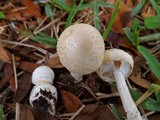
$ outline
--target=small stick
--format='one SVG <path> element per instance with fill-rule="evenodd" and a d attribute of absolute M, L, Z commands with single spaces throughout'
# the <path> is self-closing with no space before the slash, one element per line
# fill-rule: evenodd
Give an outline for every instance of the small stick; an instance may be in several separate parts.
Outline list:
<path fill-rule="evenodd" d="M 85 107 L 85 105 L 82 105 L 80 109 L 76 112 L 75 113 L 69 120 L 74 120 L 74 119 Z"/>
<path fill-rule="evenodd" d="M 14 73 L 15 83 L 15 88 L 17 91 L 18 85 L 17 76 L 16 67 L 14 54 L 12 54 L 13 64 Z M 20 106 L 18 102 L 16 102 L 16 114 L 15 118 L 16 120 L 20 120 Z"/>

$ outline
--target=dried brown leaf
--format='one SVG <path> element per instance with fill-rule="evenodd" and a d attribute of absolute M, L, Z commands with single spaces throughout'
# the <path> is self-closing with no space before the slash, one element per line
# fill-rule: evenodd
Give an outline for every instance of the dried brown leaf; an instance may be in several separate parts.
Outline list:
<path fill-rule="evenodd" d="M 41 18 L 42 16 L 40 10 L 41 10 L 39 6 L 36 4 L 34 4 L 33 0 L 24 0 L 23 2 L 24 6 L 25 4 L 26 10 L 23 11 L 23 16 L 32 16 L 36 18 Z"/>
<path fill-rule="evenodd" d="M 127 5 L 122 2 L 121 1 L 119 8 L 118 14 L 117 14 L 112 27 L 113 27 L 116 32 L 120 34 L 124 35 L 124 30 L 122 29 L 128 26 L 129 28 L 132 24 L 131 17 L 131 10 Z M 113 13 L 113 10 L 112 11 Z"/>
<path fill-rule="evenodd" d="M 20 120 L 35 120 L 32 112 L 27 105 L 23 104 L 20 104 Z"/>
<path fill-rule="evenodd" d="M 152 82 L 160 85 L 160 80 L 155 76 L 153 72 L 152 73 L 151 71 L 150 76 Z"/>
<path fill-rule="evenodd" d="M 52 68 L 63 68 L 64 67 L 61 63 L 59 59 L 59 56 L 58 55 L 53 57 L 49 59 L 48 59 L 45 61 L 47 66 L 51 67 Z"/>
<path fill-rule="evenodd" d="M 25 73 L 20 81 L 19 80 L 17 91 L 16 89 L 15 100 L 17 102 L 19 102 L 24 99 L 24 98 L 27 94 L 30 89 L 31 85 L 31 78 L 30 74 Z"/>
<path fill-rule="evenodd" d="M 110 110 L 108 107 L 109 106 L 103 105 L 105 106 L 97 107 L 98 108 L 94 110 L 94 112 L 87 114 L 78 116 L 75 120 L 117 120 L 117 119 L 114 115 Z"/>
<path fill-rule="evenodd" d="M 29 73 L 32 73 L 36 68 L 40 66 L 39 64 L 29 62 L 25 61 L 21 61 L 19 67 L 21 69 Z"/>
<path fill-rule="evenodd" d="M 4 69 L 3 73 L 4 71 L 4 75 L 0 81 L 0 89 L 3 88 L 4 85 L 10 80 L 13 75 L 13 73 L 14 73 L 12 64 L 10 64 L 6 63 Z"/>
<path fill-rule="evenodd" d="M 9 57 L 6 52 L 1 43 L 0 44 L 0 61 L 1 61 L 5 62 L 10 63 L 10 61 Z"/>
<path fill-rule="evenodd" d="M 68 113 L 69 111 L 69 113 L 76 112 L 83 104 L 82 103 L 76 96 L 69 92 L 64 90 L 61 90 L 62 98 L 64 105 Z"/>
<path fill-rule="evenodd" d="M 131 81 L 140 86 L 147 89 L 150 87 L 151 83 L 147 81 L 147 80 L 142 78 L 138 76 L 133 75 L 130 77 Z"/>
<path fill-rule="evenodd" d="M 11 87 L 11 90 L 15 93 L 16 92 L 15 81 L 15 77 L 13 75 L 13 78 L 12 76 L 10 80 L 9 78 L 9 83 Z"/>

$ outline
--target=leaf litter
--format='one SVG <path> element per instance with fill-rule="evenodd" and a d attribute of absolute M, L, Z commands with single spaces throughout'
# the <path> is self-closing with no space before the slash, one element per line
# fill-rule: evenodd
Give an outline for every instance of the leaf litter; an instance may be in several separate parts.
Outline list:
<path fill-rule="evenodd" d="M 113 96 L 118 91 L 114 84 L 112 85 L 105 83 L 94 73 L 84 76 L 82 83 L 74 84 L 73 80 L 68 71 L 60 62 L 59 58 L 56 54 L 56 49 L 44 43 L 34 41 L 31 37 L 21 34 L 25 31 L 32 34 L 35 38 L 42 32 L 53 38 L 57 38 L 64 29 L 68 13 L 66 13 L 66 8 L 71 8 L 73 4 L 71 0 L 66 0 L 61 4 L 68 7 L 61 8 L 57 3 L 61 0 L 56 0 L 56 4 L 52 1 L 48 3 L 53 11 L 53 19 L 50 19 L 45 12 L 45 3 L 37 4 L 32 0 L 10 0 L 6 1 L 2 1 L 0 9 L 5 16 L 6 17 L 0 20 L 0 60 L 0 91 L 1 99 L 0 103 L 2 103 L 6 120 L 15 119 L 16 102 L 20 102 L 20 120 L 65 120 L 69 119 L 84 105 L 86 106 L 75 116 L 75 120 L 115 120 L 117 119 L 112 111 L 108 106 L 110 103 L 115 105 L 124 119 L 126 117 L 120 100 L 119 95 Z M 135 1 L 131 0 L 122 0 L 120 4 L 119 8 L 111 29 L 105 41 L 105 49 L 111 48 L 110 44 L 114 47 L 123 49 L 132 55 L 135 63 L 133 72 L 128 81 L 129 87 L 135 89 L 142 94 L 150 87 L 152 83 L 160 84 L 159 80 L 148 67 L 145 59 L 135 47 L 130 43 L 125 34 L 124 29 L 126 27 L 132 28 L 133 22 L 132 12 L 136 5 L 138 5 L 142 2 L 138 0 Z M 58 101 L 56 104 L 56 117 L 48 117 L 44 115 L 37 110 L 32 108 L 28 100 L 31 89 L 33 86 L 31 83 L 31 75 L 34 69 L 41 65 L 46 65 L 50 67 L 54 70 L 56 79 L 55 78 L 54 84 L 58 91 Z M 148 17 L 157 16 L 156 11 L 153 6 L 148 0 L 133 18 L 138 21 L 140 26 L 144 26 L 139 29 L 135 27 L 135 29 L 139 30 L 141 37 L 155 32 L 159 32 L 159 29 L 149 30 L 145 28 L 143 20 Z M 92 7 L 86 7 L 88 4 L 92 5 L 93 0 L 88 1 L 84 1 L 86 9 L 82 9 L 76 13 L 72 20 L 72 24 L 81 22 L 90 24 L 94 26 L 94 12 Z M 114 10 L 113 8 L 105 7 L 105 5 L 99 5 L 99 19 L 101 28 L 99 33 L 103 33 L 105 26 L 107 26 L 109 22 Z M 158 60 L 160 60 L 159 47 L 158 41 L 148 41 L 148 42 L 141 43 L 150 50 Z M 152 113 L 147 112 L 154 112 L 150 110 L 143 110 L 143 114 L 147 116 L 149 120 L 153 120 L 158 119 L 158 112 Z M 14 73 L 11 55 L 14 54 L 18 81 L 18 89 L 16 90 Z M 107 0 L 108 3 L 116 5 L 117 1 Z M 154 94 L 148 98 L 155 102 L 156 100 Z M 76 1 L 74 5 L 78 6 L 80 1 Z M 45 41 L 42 35 L 41 41 Z M 107 2 L 102 0 L 101 2 Z M 37 36 L 34 36 L 36 32 Z"/>

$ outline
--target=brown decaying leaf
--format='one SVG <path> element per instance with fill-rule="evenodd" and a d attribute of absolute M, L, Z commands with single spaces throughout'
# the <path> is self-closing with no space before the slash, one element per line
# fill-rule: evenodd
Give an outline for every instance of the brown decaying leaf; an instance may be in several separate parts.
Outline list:
<path fill-rule="evenodd" d="M 121 42 L 119 35 L 113 30 L 111 30 L 108 35 L 106 40 L 105 41 L 109 42 L 107 43 L 112 43 L 113 46 L 117 48 L 117 46 L 118 48 Z"/>
<path fill-rule="evenodd" d="M 122 29 L 128 26 L 129 28 L 132 24 L 131 17 L 130 12 L 131 14 L 131 10 L 125 3 L 121 2 L 119 8 L 118 14 L 117 14 L 112 27 L 116 32 L 122 35 L 124 35 L 124 30 Z M 112 8 L 112 12 L 113 14 L 113 10 Z"/>
<path fill-rule="evenodd" d="M 40 7 L 38 5 L 34 4 L 33 0 L 23 0 L 23 3 L 27 9 L 23 11 L 25 12 L 23 13 L 25 17 L 26 16 L 31 15 L 35 17 L 36 18 L 41 18 L 42 16 L 40 11 Z"/>
<path fill-rule="evenodd" d="M 155 76 L 153 72 L 152 73 L 151 71 L 150 76 L 152 82 L 160 85 L 160 80 Z"/>
<path fill-rule="evenodd" d="M 15 93 L 16 92 L 15 83 L 15 77 L 13 76 L 9 79 L 9 83 L 11 87 L 11 90 Z"/>
<path fill-rule="evenodd" d="M 109 106 L 104 105 L 100 107 L 98 107 L 92 112 L 88 114 L 80 115 L 78 117 L 77 116 L 75 120 L 117 120 L 117 119 L 108 107 Z"/>
<path fill-rule="evenodd" d="M 12 64 L 10 64 L 6 63 L 4 69 L 4 75 L 0 81 L 0 89 L 3 88 L 4 85 L 10 80 L 13 75 L 13 73 L 14 73 Z"/>
<path fill-rule="evenodd" d="M 132 75 L 131 77 L 130 75 L 130 80 L 136 84 L 144 88 L 148 89 L 150 87 L 151 83 L 147 81 L 147 80 L 142 78 L 138 76 Z"/>
<path fill-rule="evenodd" d="M 27 105 L 21 104 L 20 105 L 20 120 L 35 120 L 32 112 Z"/>
<path fill-rule="evenodd" d="M 15 97 L 15 101 L 18 102 L 19 102 L 24 99 L 24 98 L 27 94 L 30 89 L 31 85 L 31 78 L 30 74 L 25 73 L 22 78 L 23 79 L 19 80 L 18 85 L 18 87 L 16 91 Z"/>
<path fill-rule="evenodd" d="M 52 68 L 64 68 L 64 67 L 61 63 L 59 59 L 58 55 L 56 56 L 45 60 L 46 65 Z"/>
<path fill-rule="evenodd" d="M 88 114 L 94 112 L 97 107 L 98 107 L 98 104 L 87 104 L 89 105 L 85 105 L 87 106 L 83 109 L 82 114 Z"/>
<path fill-rule="evenodd" d="M 76 96 L 69 92 L 64 90 L 61 90 L 62 98 L 64 105 L 67 111 L 67 112 L 72 113 L 77 111 L 83 104 L 82 103 Z"/>
<path fill-rule="evenodd" d="M 5 62 L 10 63 L 10 60 L 6 52 L 1 43 L 0 44 L 0 61 L 1 61 Z"/>
<path fill-rule="evenodd" d="M 23 0 L 22 4 L 27 8 L 25 9 L 18 8 L 20 9 L 15 8 L 6 12 L 6 19 L 11 20 L 24 21 L 30 19 L 31 17 L 38 18 L 42 18 L 41 12 L 40 11 L 40 7 L 38 5 L 34 4 L 35 3 L 31 0 Z"/>
<path fill-rule="evenodd" d="M 36 68 L 40 66 L 39 64 L 29 62 L 25 61 L 21 61 L 19 67 L 21 69 L 29 73 L 32 73 Z"/>

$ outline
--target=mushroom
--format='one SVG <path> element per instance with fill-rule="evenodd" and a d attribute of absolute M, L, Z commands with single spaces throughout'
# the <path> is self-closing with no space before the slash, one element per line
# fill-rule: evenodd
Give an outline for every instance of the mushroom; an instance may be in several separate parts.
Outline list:
<path fill-rule="evenodd" d="M 82 24 L 76 24 L 69 27 L 62 32 L 57 43 L 57 52 L 60 58 L 61 63 L 70 71 L 72 77 L 74 77 L 76 81 L 74 82 L 79 82 L 82 80 L 82 76 L 94 72 L 99 68 L 102 63 L 104 55 L 104 42 L 102 37 L 98 30 L 93 27 L 93 26 L 86 24 L 80 23 Z"/>
<path fill-rule="evenodd" d="M 131 73 L 132 71 L 134 62 L 131 56 L 126 52 L 122 50 L 118 49 L 110 49 L 105 51 L 105 54 L 103 62 L 99 69 L 98 68 L 97 73 L 101 79 L 107 82 L 111 83 L 116 81 L 117 86 L 120 96 L 124 109 L 127 115 L 127 119 L 130 120 L 143 120 L 143 119 L 136 105 L 131 96 L 125 80 L 126 80 Z"/>
<path fill-rule="evenodd" d="M 51 68 L 50 68 L 46 66 L 41 66 L 37 68 L 36 68 L 32 74 L 32 83 L 35 85 L 32 90 L 30 94 L 29 101 L 32 107 L 33 107 L 43 113 L 49 116 L 50 115 L 54 116 L 55 114 L 55 104 L 57 100 L 57 92 L 56 88 L 52 85 L 53 83 L 54 77 L 55 77 L 54 73 Z"/>

